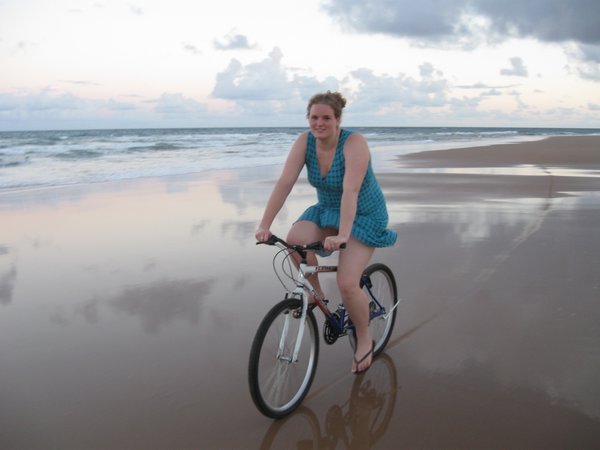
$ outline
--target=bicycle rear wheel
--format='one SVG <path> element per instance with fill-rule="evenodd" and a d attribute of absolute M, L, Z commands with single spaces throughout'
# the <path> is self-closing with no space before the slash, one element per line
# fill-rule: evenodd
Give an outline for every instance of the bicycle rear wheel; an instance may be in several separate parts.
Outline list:
<path fill-rule="evenodd" d="M 366 268 L 362 275 L 360 284 L 366 294 L 369 301 L 370 320 L 369 321 L 369 331 L 374 341 L 374 346 L 373 355 L 375 356 L 381 353 L 387 344 L 391 336 L 395 322 L 397 310 L 394 307 L 397 301 L 397 289 L 394 275 L 389 267 L 380 263 L 375 263 Z M 354 350 L 356 347 L 356 342 L 355 329 L 350 335 L 350 342 Z"/>
<path fill-rule="evenodd" d="M 293 356 L 302 319 L 294 317 L 294 311 L 302 307 L 302 301 L 295 299 L 286 299 L 275 305 L 265 316 L 256 333 L 250 352 L 248 377 L 251 396 L 257 408 L 265 415 L 272 418 L 280 418 L 290 413 L 300 405 L 309 390 L 315 375 L 318 360 L 319 346 L 317 322 L 312 311 L 307 311 L 304 330 L 296 361 Z"/>

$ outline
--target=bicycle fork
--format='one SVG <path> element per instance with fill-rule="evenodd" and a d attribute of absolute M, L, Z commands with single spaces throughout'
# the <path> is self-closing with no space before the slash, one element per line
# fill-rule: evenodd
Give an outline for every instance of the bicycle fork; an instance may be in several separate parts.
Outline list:
<path fill-rule="evenodd" d="M 305 328 L 305 321 L 308 305 L 306 300 L 304 300 L 302 306 L 302 311 L 299 319 L 295 319 L 290 311 L 287 313 L 285 319 L 284 324 L 279 343 L 277 355 L 277 359 L 291 363 L 298 361 L 298 355 Z M 292 320 L 299 320 L 299 326 L 293 351 L 291 356 L 285 354 L 286 344 L 290 330 L 290 324 Z"/>

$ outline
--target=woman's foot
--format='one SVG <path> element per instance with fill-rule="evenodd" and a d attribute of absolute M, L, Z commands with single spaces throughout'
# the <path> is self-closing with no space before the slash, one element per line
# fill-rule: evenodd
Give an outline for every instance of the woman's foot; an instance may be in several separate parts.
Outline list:
<path fill-rule="evenodd" d="M 357 345 L 357 350 L 353 358 L 352 373 L 357 374 L 363 373 L 370 368 L 373 359 L 374 341 L 370 341 L 370 346 L 364 346 L 366 345 L 361 346 Z"/>

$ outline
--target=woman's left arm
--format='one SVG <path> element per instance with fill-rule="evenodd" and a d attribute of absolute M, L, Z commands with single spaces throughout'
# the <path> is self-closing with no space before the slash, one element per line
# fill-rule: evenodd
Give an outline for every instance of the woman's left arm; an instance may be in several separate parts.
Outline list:
<path fill-rule="evenodd" d="M 370 153 L 366 139 L 357 132 L 348 137 L 344 145 L 345 171 L 343 182 L 343 190 L 340 208 L 340 224 L 337 236 L 333 236 L 326 240 L 326 249 L 330 245 L 329 250 L 337 250 L 341 244 L 347 242 L 350 236 L 356 214 L 358 197 L 362 184 L 368 168 L 370 157 Z"/>

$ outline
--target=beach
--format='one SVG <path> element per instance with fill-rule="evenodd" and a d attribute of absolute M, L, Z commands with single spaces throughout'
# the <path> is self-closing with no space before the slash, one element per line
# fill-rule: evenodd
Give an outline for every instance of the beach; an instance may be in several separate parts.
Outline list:
<path fill-rule="evenodd" d="M 286 420 L 272 421 L 259 414 L 248 393 L 247 368 L 250 345 L 262 317 L 284 294 L 272 270 L 273 248 L 255 245 L 253 235 L 280 166 L 222 169 L 195 174 L 0 191 L 0 449 L 88 449 L 415 448 L 593 448 L 600 445 L 600 195 L 600 136 L 569 136 L 526 142 L 398 155 L 379 176 L 387 200 L 391 227 L 399 234 L 396 247 L 378 250 L 373 259 L 391 266 L 395 274 L 401 300 L 395 330 L 388 347 L 367 373 L 358 377 L 350 373 L 352 351 L 345 339 L 329 347 L 322 342 L 317 375 L 303 406 Z M 317 196 L 305 181 L 299 182 L 271 230 L 284 237 L 288 227 Z M 340 301 L 333 278 L 322 282 L 334 305 Z"/>

